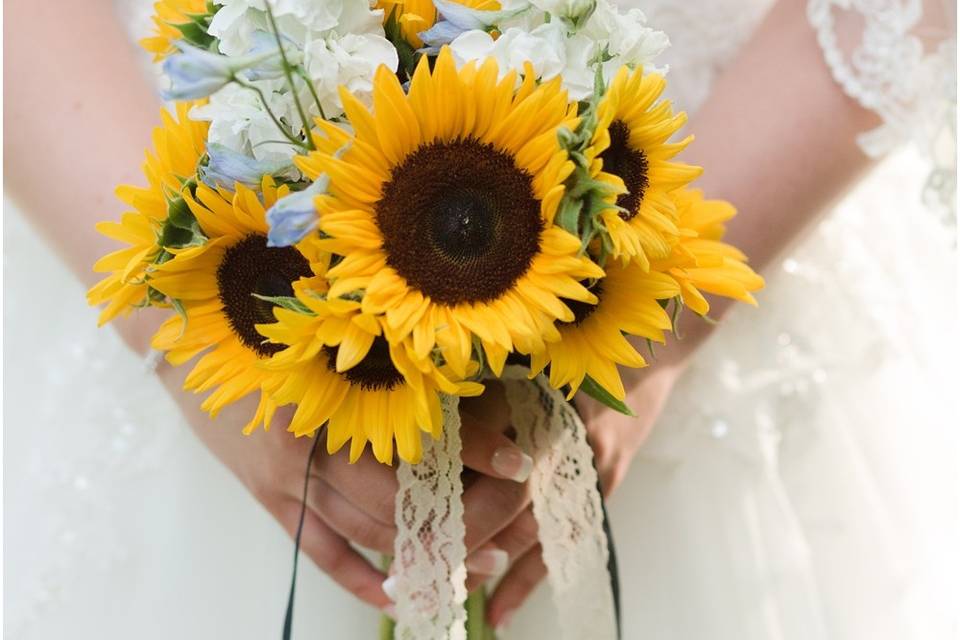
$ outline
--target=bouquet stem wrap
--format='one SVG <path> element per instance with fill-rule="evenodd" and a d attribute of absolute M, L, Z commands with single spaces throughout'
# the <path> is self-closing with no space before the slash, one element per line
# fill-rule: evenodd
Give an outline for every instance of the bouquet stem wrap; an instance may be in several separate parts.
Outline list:
<path fill-rule="evenodd" d="M 396 597 L 397 622 L 394 637 L 398 640 L 462 640 L 466 638 L 465 620 L 466 576 L 461 471 L 462 473 L 459 400 L 452 396 L 442 396 L 443 432 L 438 440 L 424 436 L 422 460 L 416 466 L 402 461 L 397 472 L 399 484 L 395 509 L 395 519 L 398 531 L 394 549 L 394 565 L 398 579 Z"/>
<path fill-rule="evenodd" d="M 565 640 L 614 640 L 618 637 L 608 565 L 609 553 L 592 451 L 587 442 L 585 427 L 574 409 L 540 377 L 530 381 L 525 370 L 514 366 L 505 371 L 504 382 L 520 446 L 535 459 L 530 481 L 533 508 L 554 601 Z M 397 624 L 395 638 L 402 640 L 462 640 L 465 636 L 465 558 L 461 471 L 458 400 L 452 397 L 443 398 L 444 434 L 438 441 L 425 436 L 423 459 L 416 467 L 402 462 L 398 471 L 399 485 L 396 513 Z"/>

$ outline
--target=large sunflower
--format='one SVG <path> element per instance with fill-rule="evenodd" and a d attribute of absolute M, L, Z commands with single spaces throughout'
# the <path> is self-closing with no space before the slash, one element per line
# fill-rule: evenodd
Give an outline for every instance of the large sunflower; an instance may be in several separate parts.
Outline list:
<path fill-rule="evenodd" d="M 224 189 L 214 190 L 202 184 L 197 187 L 195 197 L 185 194 L 185 198 L 208 240 L 204 245 L 175 251 L 173 258 L 156 267 L 150 282 L 154 287 L 180 304 L 185 317 L 173 316 L 162 325 L 153 339 L 153 347 L 167 352 L 167 360 L 178 366 L 209 348 L 186 378 L 184 387 L 198 393 L 216 388 L 204 401 L 203 408 L 214 416 L 226 405 L 261 389 L 272 373 L 258 365 L 283 348 L 266 342 L 256 329 L 256 324 L 273 321 L 273 304 L 256 296 L 280 297 L 293 295 L 292 283 L 326 269 L 325 257 L 311 237 L 293 247 L 268 247 L 265 210 L 288 192 L 288 186 L 277 188 L 270 177 L 264 177 L 262 185 L 263 201 L 251 190 L 238 183 L 236 194 Z M 256 414 L 244 430 L 249 432 L 261 421 L 268 426 L 275 406 L 266 394 L 262 393 Z"/>
<path fill-rule="evenodd" d="M 599 299 L 598 304 L 572 303 L 575 316 L 574 321 L 559 324 L 560 341 L 548 343 L 545 352 L 531 356 L 531 375 L 538 373 L 549 363 L 550 369 L 549 381 L 557 389 L 569 384 L 571 398 L 588 375 L 620 401 L 624 399 L 625 391 L 616 365 L 642 367 L 646 365 L 644 358 L 628 341 L 627 336 L 635 336 L 664 343 L 664 331 L 671 328 L 671 320 L 659 302 L 680 295 L 680 287 L 671 277 L 652 271 L 646 271 L 636 262 L 621 263 L 608 264 L 606 276 L 597 282 L 592 289 Z"/>
<path fill-rule="evenodd" d="M 660 75 L 622 67 L 597 107 L 598 123 L 588 155 L 593 161 L 591 170 L 600 180 L 614 184 L 621 192 L 615 204 L 623 210 L 608 209 L 601 216 L 608 231 L 615 256 L 636 258 L 643 266 L 650 260 L 667 256 L 677 232 L 675 206 L 669 194 L 700 175 L 701 168 L 670 161 L 691 141 L 692 136 L 674 144 L 667 141 L 686 123 L 686 113 L 673 114 L 670 102 L 665 100 L 657 102 L 665 86 L 664 78 Z"/>
<path fill-rule="evenodd" d="M 700 190 L 684 189 L 673 193 L 678 213 L 679 240 L 674 246 L 669 257 L 653 262 L 652 268 L 669 274 L 679 284 L 684 304 L 699 315 L 707 315 L 710 305 L 701 292 L 723 296 L 756 305 L 756 301 L 750 293 L 764 287 L 764 280 L 746 264 L 747 257 L 736 248 L 721 241 L 725 231 L 724 223 L 736 215 L 736 210 L 730 203 L 720 200 L 706 200 Z"/>
<path fill-rule="evenodd" d="M 403 39 L 416 49 L 422 47 L 423 43 L 418 34 L 431 28 L 437 21 L 437 11 L 433 0 L 378 0 L 376 7 L 384 10 L 384 21 L 397 20 Z M 500 10 L 500 3 L 496 0 L 451 0 L 452 3 L 478 10 L 495 11 Z"/>
<path fill-rule="evenodd" d="M 325 283 L 303 280 L 295 287 L 297 297 L 310 314 L 279 308 L 274 310 L 278 323 L 258 326 L 260 332 L 274 344 L 290 346 L 275 355 L 267 365 L 281 374 L 269 380 L 267 387 L 277 405 L 295 403 L 297 407 L 289 428 L 298 436 L 312 433 L 327 423 L 327 449 L 332 455 L 350 440 L 350 461 L 356 461 L 369 441 L 376 459 L 388 464 L 392 463 L 394 440 L 400 458 L 411 463 L 419 462 L 422 454 L 420 431 L 439 437 L 443 423 L 438 394 L 479 395 L 484 387 L 476 382 L 456 382 L 430 361 L 414 363 L 404 345 L 387 343 L 382 331 L 383 319 L 362 313 L 359 302 L 323 296 Z"/>
<path fill-rule="evenodd" d="M 117 196 L 133 209 L 123 214 L 119 222 L 101 222 L 96 227 L 99 232 L 112 239 L 125 243 L 129 246 L 106 255 L 94 264 L 94 271 L 110 274 L 89 290 L 87 297 L 92 306 L 106 303 L 99 320 L 101 325 L 146 303 L 148 295 L 147 271 L 161 253 L 160 241 L 162 231 L 171 203 L 180 198 L 185 183 L 195 178 L 198 162 L 204 153 L 208 124 L 189 119 L 188 112 L 194 103 L 177 103 L 176 117 L 165 110 L 161 111 L 162 124 L 153 131 L 154 152 L 147 151 L 143 170 L 148 182 L 147 188 L 123 185 L 116 189 Z"/>
<path fill-rule="evenodd" d="M 200 28 L 193 18 L 206 14 L 208 7 L 207 0 L 160 0 L 154 3 L 154 14 L 152 18 L 154 25 L 154 32 L 152 36 L 140 40 L 140 45 L 147 51 L 154 55 L 154 62 L 158 61 L 175 52 L 173 42 L 184 38 L 184 29 L 196 29 Z"/>
<path fill-rule="evenodd" d="M 396 77 L 382 66 L 374 79 L 374 114 L 344 90 L 341 96 L 355 136 L 329 123 L 317 123 L 338 148 L 346 148 L 340 156 L 319 150 L 298 159 L 298 166 L 313 179 L 323 172 L 330 178 L 329 193 L 318 198 L 319 228 L 326 236 L 323 247 L 344 257 L 329 273 L 332 297 L 363 290 L 362 311 L 385 316 L 384 330 L 389 341 L 397 344 L 411 335 L 415 358 L 424 359 L 437 345 L 457 376 L 465 376 L 476 335 L 492 369 L 498 376 L 509 351 L 532 353 L 559 337 L 553 323 L 575 319 L 561 298 L 592 303 L 597 300 L 579 281 L 602 276 L 602 270 L 580 252 L 580 239 L 551 224 L 574 166 L 558 143 L 558 130 L 577 126 L 576 105 L 570 106 L 558 80 L 537 86 L 530 73 L 519 88 L 513 71 L 498 82 L 498 67 L 493 60 L 457 71 L 450 51 L 443 49 L 432 72 L 425 58 L 420 61 L 406 95 Z"/>

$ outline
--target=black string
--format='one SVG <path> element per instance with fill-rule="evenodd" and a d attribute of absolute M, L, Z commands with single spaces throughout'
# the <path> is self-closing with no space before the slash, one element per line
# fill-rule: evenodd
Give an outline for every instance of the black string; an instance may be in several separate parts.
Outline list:
<path fill-rule="evenodd" d="M 299 520 L 294 541 L 294 553 L 291 584 L 288 599 L 282 635 L 282 640 L 290 640 L 292 636 L 292 626 L 299 553 L 302 533 L 305 517 L 310 476 L 314 456 L 321 438 L 322 429 L 316 433 L 308 455 Z"/>
<path fill-rule="evenodd" d="M 622 639 L 621 603 L 619 574 L 616 551 L 611 527 L 599 478 L 598 479 L 598 490 L 601 496 L 601 506 L 603 517 L 602 527 L 607 539 L 607 544 L 609 552 L 608 557 L 608 571 L 610 578 L 610 584 L 613 596 L 615 612 L 615 620 L 617 628 L 617 636 L 618 640 Z"/>

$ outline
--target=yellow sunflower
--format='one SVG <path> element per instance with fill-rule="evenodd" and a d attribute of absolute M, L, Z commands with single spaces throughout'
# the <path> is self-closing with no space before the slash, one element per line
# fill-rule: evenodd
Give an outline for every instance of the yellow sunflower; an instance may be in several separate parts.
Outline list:
<path fill-rule="evenodd" d="M 667 141 L 686 123 L 686 113 L 673 114 L 670 102 L 665 100 L 657 102 L 665 86 L 665 79 L 660 75 L 622 67 L 598 105 L 597 111 L 598 123 L 587 157 L 592 160 L 591 171 L 599 180 L 614 184 L 621 192 L 615 202 L 623 211 L 608 209 L 601 215 L 609 234 L 615 256 L 636 259 L 644 266 L 651 260 L 669 255 L 672 242 L 677 233 L 675 205 L 669 195 L 674 190 L 684 186 L 701 174 L 701 168 L 670 161 L 673 157 L 690 143 L 692 136 L 674 144 Z"/>
<path fill-rule="evenodd" d="M 204 401 L 203 408 L 214 416 L 226 405 L 261 389 L 273 373 L 258 365 L 283 348 L 266 342 L 256 329 L 256 324 L 273 321 L 273 304 L 256 296 L 280 297 L 293 295 L 292 284 L 302 277 L 310 277 L 326 268 L 326 258 L 312 238 L 291 247 L 276 248 L 267 246 L 266 208 L 287 194 L 288 186 L 277 187 L 269 176 L 262 181 L 262 202 L 255 192 L 238 183 L 236 193 L 199 184 L 194 198 L 188 192 L 183 195 L 208 240 L 204 245 L 174 251 L 173 258 L 156 267 L 150 285 L 181 304 L 184 316 L 173 316 L 162 325 L 153 339 L 153 347 L 167 352 L 167 360 L 176 366 L 209 349 L 198 361 L 186 379 L 184 387 L 199 393 L 216 388 Z M 267 394 L 262 393 L 256 414 L 244 430 L 250 433 L 261 421 L 268 426 L 275 407 Z"/>
<path fill-rule="evenodd" d="M 154 54 L 154 62 L 158 61 L 175 52 L 172 42 L 183 38 L 183 32 L 176 26 L 192 23 L 191 16 L 207 14 L 207 0 L 160 0 L 154 4 L 154 14 L 152 18 L 154 25 L 154 35 L 140 40 L 140 45 L 147 51 Z"/>
<path fill-rule="evenodd" d="M 431 28 L 437 22 L 437 11 L 433 0 L 378 0 L 375 8 L 384 9 L 384 22 L 394 17 L 398 21 L 403 39 L 416 49 L 424 45 L 418 34 Z M 450 0 L 455 4 L 461 5 L 473 9 L 487 11 L 496 11 L 501 8 L 498 0 Z"/>
<path fill-rule="evenodd" d="M 429 361 L 414 363 L 403 344 L 388 344 L 382 333 L 383 319 L 362 312 L 360 302 L 322 296 L 325 285 L 304 280 L 295 287 L 298 298 L 313 315 L 280 308 L 275 309 L 276 323 L 257 327 L 274 345 L 290 345 L 273 357 L 268 366 L 280 373 L 266 385 L 277 405 L 295 403 L 297 407 L 289 428 L 298 436 L 312 434 L 322 425 L 327 424 L 327 449 L 332 455 L 350 440 L 350 460 L 355 462 L 369 442 L 376 458 L 386 464 L 392 463 L 394 443 L 401 459 L 411 463 L 419 462 L 422 452 L 420 431 L 439 437 L 443 424 L 439 394 L 478 395 L 484 389 L 479 383 L 454 381 L 449 370 L 443 370 Z"/>
<path fill-rule="evenodd" d="M 751 293 L 764 287 L 764 280 L 746 264 L 747 257 L 736 248 L 721 241 L 725 231 L 724 223 L 736 215 L 736 210 L 730 203 L 720 200 L 706 200 L 700 190 L 684 189 L 673 193 L 677 205 L 679 237 L 669 257 L 653 262 L 652 268 L 669 274 L 680 286 L 683 302 L 689 308 L 702 316 L 709 312 L 709 304 L 702 292 L 723 296 L 756 305 L 756 301 Z"/>
<path fill-rule="evenodd" d="M 530 72 L 517 89 L 517 73 L 507 73 L 499 83 L 496 61 L 488 60 L 480 66 L 468 65 L 458 72 L 449 49 L 443 49 L 432 72 L 425 57 L 419 62 L 407 95 L 392 72 L 381 66 L 374 80 L 373 113 L 343 90 L 342 100 L 355 136 L 321 120 L 318 125 L 330 140 L 318 140 L 318 148 L 347 148 L 341 156 L 320 150 L 298 159 L 298 166 L 312 179 L 324 172 L 330 179 L 329 192 L 316 200 L 324 248 L 344 258 L 329 271 L 332 297 L 363 290 L 362 311 L 385 316 L 384 331 L 391 344 L 412 337 L 414 357 L 424 360 L 437 345 L 457 376 L 465 377 L 475 337 L 479 339 L 492 370 L 498 375 L 510 350 L 526 353 L 542 350 L 545 342 L 559 338 L 554 320 L 571 321 L 575 316 L 562 299 L 593 303 L 597 300 L 580 281 L 602 276 L 602 270 L 580 251 L 580 239 L 552 224 L 573 164 L 558 143 L 558 130 L 577 126 L 576 105 L 569 105 L 558 79 L 538 86 Z"/>
<path fill-rule="evenodd" d="M 573 396 L 588 375 L 618 400 L 624 400 L 625 392 L 617 367 L 623 365 L 636 368 L 646 366 L 645 358 L 627 341 L 630 335 L 664 343 L 664 331 L 671 329 L 671 320 L 658 301 L 672 298 L 680 294 L 680 288 L 675 280 L 664 274 L 645 270 L 635 262 L 608 264 L 606 276 L 597 282 L 592 289 L 599 299 L 598 304 L 571 303 L 575 316 L 574 321 L 559 324 L 560 340 L 547 344 L 546 351 L 531 356 L 531 376 L 539 373 L 549 363 L 549 383 L 557 389 L 570 384 L 569 398 Z"/>
<path fill-rule="evenodd" d="M 147 188 L 123 185 L 116 189 L 117 196 L 133 209 L 123 214 L 119 222 L 101 222 L 96 227 L 99 232 L 112 239 L 125 243 L 129 246 L 106 255 L 94 265 L 94 271 L 110 274 L 89 290 L 87 297 L 91 305 L 106 304 L 98 320 L 101 325 L 146 303 L 148 294 L 147 271 L 162 251 L 158 243 L 171 202 L 179 198 L 185 182 L 195 177 L 198 161 L 204 153 L 208 124 L 189 119 L 188 112 L 194 103 L 177 103 L 175 116 L 165 110 L 161 111 L 162 124 L 153 131 L 154 152 L 147 151 L 143 170 L 148 182 Z"/>

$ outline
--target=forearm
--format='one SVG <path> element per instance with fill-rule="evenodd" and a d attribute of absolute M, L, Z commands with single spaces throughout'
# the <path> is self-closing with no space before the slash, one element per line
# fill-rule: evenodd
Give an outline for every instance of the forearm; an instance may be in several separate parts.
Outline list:
<path fill-rule="evenodd" d="M 708 197 L 730 200 L 740 212 L 728 225 L 727 241 L 747 253 L 755 270 L 765 270 L 869 166 L 870 161 L 857 147 L 855 137 L 877 125 L 876 116 L 845 95 L 831 76 L 805 14 L 806 0 L 780 0 L 735 60 L 716 81 L 709 99 L 691 120 L 687 130 L 697 136 L 682 158 L 706 169 L 695 186 L 702 187 Z M 681 326 L 682 339 L 661 350 L 656 366 L 681 367 L 714 327 L 687 312 Z M 719 319 L 734 301 L 712 296 L 710 316 Z"/>
<path fill-rule="evenodd" d="M 96 221 L 117 218 L 123 206 L 113 195 L 114 186 L 121 183 L 142 184 L 143 149 L 157 120 L 160 103 L 132 52 L 132 47 L 108 2 L 37 3 L 20 0 L 5 3 L 5 50 L 18 54 L 6 56 L 5 70 L 4 146 L 6 189 L 45 238 L 83 282 L 89 286 L 99 278 L 90 268 L 99 256 L 119 247 L 94 231 Z M 144 314 L 135 314 L 129 319 L 117 321 L 117 329 L 136 349 L 145 349 L 146 337 L 155 320 Z"/>

